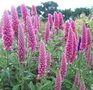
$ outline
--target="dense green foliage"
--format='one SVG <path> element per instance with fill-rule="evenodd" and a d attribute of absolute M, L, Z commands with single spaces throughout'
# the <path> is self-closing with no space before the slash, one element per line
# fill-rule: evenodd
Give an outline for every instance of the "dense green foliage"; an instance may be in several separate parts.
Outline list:
<path fill-rule="evenodd" d="M 39 5 L 37 6 L 37 10 L 38 14 L 42 16 L 43 20 L 47 18 L 48 14 L 49 13 L 53 14 L 55 10 L 56 11 L 59 12 L 59 11 L 63 13 L 64 17 L 64 20 L 70 19 L 68 18 L 71 17 L 74 19 L 80 16 L 80 14 L 85 13 L 85 14 L 87 17 L 90 13 L 91 9 L 89 8 L 76 8 L 74 11 L 70 9 L 61 10 L 63 9 L 58 9 L 58 4 L 57 3 L 52 1 L 47 1 L 49 2 L 44 2 L 43 4 L 43 2 Z M 17 7 L 17 9 L 19 16 L 21 16 L 20 7 Z M 31 7 L 28 6 L 28 7 L 31 11 Z"/>

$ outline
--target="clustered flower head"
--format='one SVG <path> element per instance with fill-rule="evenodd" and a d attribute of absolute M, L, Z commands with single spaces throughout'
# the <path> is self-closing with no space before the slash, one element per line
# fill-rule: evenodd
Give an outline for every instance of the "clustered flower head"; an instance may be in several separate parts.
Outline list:
<path fill-rule="evenodd" d="M 58 14 L 58 19 L 59 29 L 63 29 L 64 22 L 62 13 L 60 11 Z"/>
<path fill-rule="evenodd" d="M 48 73 L 50 71 L 51 63 L 52 63 L 51 58 L 51 53 L 48 53 L 47 56 L 47 67 Z"/>
<path fill-rule="evenodd" d="M 54 27 L 53 26 L 52 14 L 48 14 L 48 21 L 50 25 L 50 28 Z"/>
<path fill-rule="evenodd" d="M 30 16 L 30 12 L 27 7 L 23 4 L 22 4 L 20 8 L 21 8 L 21 13 L 23 21 L 24 27 L 25 30 L 26 28 L 26 18 L 29 14 Z"/>
<path fill-rule="evenodd" d="M 66 57 L 68 64 L 71 63 L 73 51 L 72 52 L 73 48 L 73 32 L 70 28 L 68 35 L 68 37 L 66 43 L 65 51 Z"/>
<path fill-rule="evenodd" d="M 67 20 L 67 22 L 65 22 L 64 27 L 64 39 L 67 40 L 69 29 L 70 31 L 70 24 Z"/>
<path fill-rule="evenodd" d="M 18 56 L 19 62 L 23 63 L 25 61 L 26 55 L 26 48 L 25 43 L 24 32 L 22 27 L 21 24 L 19 24 L 18 29 Z"/>
<path fill-rule="evenodd" d="M 73 61 L 74 61 L 76 56 L 77 42 L 75 34 L 72 29 L 73 28 L 70 28 L 67 39 L 66 44 L 65 51 L 66 57 L 68 64 L 73 63 Z"/>
<path fill-rule="evenodd" d="M 73 45 L 72 54 L 72 58 L 71 62 L 73 63 L 76 57 L 77 49 L 77 41 L 75 33 L 73 31 L 73 43 L 72 47 Z"/>
<path fill-rule="evenodd" d="M 89 28 L 87 28 L 86 33 L 86 49 L 91 48 L 92 48 L 92 36 Z"/>
<path fill-rule="evenodd" d="M 59 73 L 57 76 L 56 74 L 55 86 L 55 90 L 61 90 L 61 82 L 62 84 L 61 78 Z"/>
<path fill-rule="evenodd" d="M 58 19 L 58 15 L 56 11 L 54 13 L 54 28 L 57 29 L 58 29 L 59 25 Z"/>
<path fill-rule="evenodd" d="M 17 11 L 13 5 L 11 9 L 12 22 L 12 26 L 15 36 L 18 32 L 18 23 L 19 25 L 18 15 Z"/>
<path fill-rule="evenodd" d="M 37 13 L 36 7 L 33 5 L 32 6 L 31 15 L 36 15 Z"/>
<path fill-rule="evenodd" d="M 77 71 L 74 82 L 74 90 L 76 90 L 77 86 L 78 88 L 80 84 L 80 75 L 79 71 Z"/>
<path fill-rule="evenodd" d="M 8 11 L 4 11 L 3 20 L 3 38 L 4 48 L 7 50 L 11 50 L 12 49 L 13 39 L 13 32 L 11 20 L 9 15 Z"/>
<path fill-rule="evenodd" d="M 60 69 L 59 73 L 60 72 L 61 81 L 64 80 L 65 77 L 67 72 L 67 63 L 65 54 L 63 54 L 62 57 L 61 62 Z"/>
<path fill-rule="evenodd" d="M 45 29 L 44 36 L 44 40 L 47 42 L 49 40 L 50 36 L 50 25 L 48 21 L 45 25 Z"/>
<path fill-rule="evenodd" d="M 28 32 L 27 31 L 28 37 L 28 47 L 30 47 L 34 52 L 36 49 L 37 42 L 36 39 L 35 31 L 32 25 L 31 17 L 29 16 L 27 16 L 26 21 L 26 29 Z"/>
<path fill-rule="evenodd" d="M 40 79 L 42 77 L 46 76 L 47 63 L 47 57 L 46 50 L 45 43 L 42 41 L 40 45 L 39 54 L 38 67 L 38 79 Z"/>
<path fill-rule="evenodd" d="M 87 38 L 87 29 L 85 24 L 83 24 L 82 33 L 81 39 L 81 43 L 80 46 L 81 50 L 85 51 L 86 49 L 86 44 L 87 40 L 86 42 Z"/>
<path fill-rule="evenodd" d="M 34 16 L 34 15 L 30 18 L 32 19 L 32 23 L 33 27 L 35 30 L 35 32 L 39 32 L 40 30 L 40 17 L 37 15 Z"/>
<path fill-rule="evenodd" d="M 74 20 L 71 20 L 70 25 L 71 23 L 71 27 L 74 33 L 75 33 L 76 39 L 78 39 L 78 36 L 76 28 L 76 24 Z"/>
<path fill-rule="evenodd" d="M 80 90 L 86 90 L 85 84 L 84 81 L 80 81 Z"/>

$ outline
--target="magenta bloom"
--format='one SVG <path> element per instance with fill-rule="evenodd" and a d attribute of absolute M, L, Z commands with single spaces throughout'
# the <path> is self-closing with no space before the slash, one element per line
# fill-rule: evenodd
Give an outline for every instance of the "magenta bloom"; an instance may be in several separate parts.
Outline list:
<path fill-rule="evenodd" d="M 24 24 L 24 28 L 26 29 L 26 17 L 31 14 L 30 13 L 30 12 L 27 7 L 23 4 L 21 6 L 21 12 Z"/>
<path fill-rule="evenodd" d="M 56 77 L 55 86 L 55 90 L 61 90 L 61 83 L 62 83 L 60 75 L 57 75 Z"/>
<path fill-rule="evenodd" d="M 36 7 L 33 5 L 32 6 L 31 14 L 34 15 L 38 14 L 37 13 Z"/>
<path fill-rule="evenodd" d="M 51 54 L 49 52 L 47 55 L 47 70 L 50 71 L 51 63 L 52 63 L 51 58 Z"/>
<path fill-rule="evenodd" d="M 58 15 L 56 11 L 54 13 L 54 28 L 57 29 L 58 29 L 59 25 L 58 19 Z"/>
<path fill-rule="evenodd" d="M 65 51 L 66 57 L 68 64 L 71 63 L 72 59 L 73 49 L 73 32 L 70 28 L 68 35 L 68 37 L 66 43 Z"/>
<path fill-rule="evenodd" d="M 38 77 L 39 79 L 44 76 L 46 76 L 46 72 L 47 64 L 47 58 L 46 51 L 45 44 L 46 43 L 42 42 L 41 43 L 39 51 L 39 55 L 38 66 Z"/>
<path fill-rule="evenodd" d="M 66 40 L 67 40 L 69 29 L 70 31 L 70 23 L 69 22 L 65 22 L 64 34 L 65 41 Z"/>
<path fill-rule="evenodd" d="M 34 52 L 36 49 L 36 45 L 37 43 L 36 38 L 35 31 L 32 26 L 31 17 L 29 16 L 27 16 L 26 23 L 26 29 L 28 32 L 28 45 Z"/>
<path fill-rule="evenodd" d="M 90 47 L 85 51 L 86 59 L 88 66 L 90 66 L 92 62 L 92 56 L 91 47 Z"/>
<path fill-rule="evenodd" d="M 75 88 L 79 87 L 80 83 L 80 74 L 81 73 L 77 72 L 75 77 L 74 84 L 74 90 L 78 90 Z"/>
<path fill-rule="evenodd" d="M 76 57 L 77 45 L 77 41 L 75 33 L 73 31 L 73 43 L 72 47 L 73 45 L 72 54 L 72 58 L 71 62 L 73 63 Z"/>
<path fill-rule="evenodd" d="M 85 84 L 84 81 L 80 81 L 80 89 L 78 90 L 86 90 Z"/>
<path fill-rule="evenodd" d="M 21 25 L 19 25 L 18 28 L 18 58 L 21 63 L 25 61 L 26 55 L 26 51 L 25 42 L 24 33 Z"/>
<path fill-rule="evenodd" d="M 46 42 L 49 40 L 50 36 L 50 25 L 48 21 L 45 26 L 44 39 Z"/>
<path fill-rule="evenodd" d="M 86 39 L 86 48 L 87 50 L 89 46 L 91 49 L 92 45 L 92 36 L 89 28 L 87 28 Z"/>
<path fill-rule="evenodd" d="M 59 27 L 61 29 L 63 29 L 64 19 L 63 21 L 63 16 L 61 12 L 59 12 L 58 15 Z"/>
<path fill-rule="evenodd" d="M 38 15 L 37 20 L 37 28 L 36 26 L 38 32 L 39 30 L 40 32 L 40 17 Z"/>
<path fill-rule="evenodd" d="M 80 45 L 81 50 L 85 50 L 86 48 L 86 44 L 87 40 L 86 42 L 87 38 L 87 28 L 84 24 L 83 27 L 81 39 L 81 45 L 80 43 L 81 47 Z"/>
<path fill-rule="evenodd" d="M 71 27 L 74 33 L 75 33 L 76 38 L 77 40 L 78 36 L 76 29 L 76 25 L 75 21 L 72 20 L 70 23 L 71 23 Z"/>
<path fill-rule="evenodd" d="M 40 29 L 40 17 L 38 15 L 30 17 L 32 18 L 32 23 L 35 30 L 37 33 Z"/>
<path fill-rule="evenodd" d="M 12 25 L 9 14 L 8 15 L 8 11 L 4 11 L 3 20 L 3 38 L 4 48 L 7 50 L 11 50 L 13 42 L 13 32 Z"/>
<path fill-rule="evenodd" d="M 48 14 L 48 21 L 50 25 L 50 27 L 51 29 L 53 25 L 52 14 Z"/>
<path fill-rule="evenodd" d="M 66 75 L 67 71 L 67 63 L 65 54 L 62 55 L 62 56 L 60 68 L 60 72 L 61 80 L 63 81 Z"/>
<path fill-rule="evenodd" d="M 18 25 L 19 23 L 18 18 L 18 14 L 16 9 L 14 9 L 16 8 L 12 6 L 11 11 L 12 21 L 12 25 L 14 33 L 15 34 L 19 33 L 18 32 Z"/>

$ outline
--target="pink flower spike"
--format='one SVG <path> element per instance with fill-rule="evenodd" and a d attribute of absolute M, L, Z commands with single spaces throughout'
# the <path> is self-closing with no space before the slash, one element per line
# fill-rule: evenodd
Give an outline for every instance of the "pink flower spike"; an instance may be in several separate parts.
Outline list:
<path fill-rule="evenodd" d="M 80 74 L 81 73 L 77 72 L 75 77 L 74 84 L 74 90 L 78 90 L 75 88 L 79 87 L 80 83 Z"/>
<path fill-rule="evenodd" d="M 18 15 L 17 11 L 14 6 L 12 6 L 11 11 L 12 20 L 12 24 L 13 30 L 15 35 L 17 35 L 18 31 L 18 23 L 19 25 Z"/>
<path fill-rule="evenodd" d="M 75 33 L 73 31 L 73 45 L 72 54 L 72 58 L 71 62 L 73 63 L 76 57 L 77 45 L 78 42 L 77 41 Z"/>
<path fill-rule="evenodd" d="M 72 60 L 73 48 L 73 32 L 70 28 L 68 35 L 68 37 L 66 43 L 65 52 L 68 65 L 69 64 L 73 62 L 71 62 Z"/>
<path fill-rule="evenodd" d="M 63 29 L 64 19 L 63 21 L 63 16 L 61 12 L 59 12 L 58 15 L 59 27 L 61 29 Z"/>
<path fill-rule="evenodd" d="M 46 76 L 47 63 L 47 58 L 46 51 L 45 44 L 46 43 L 42 42 L 41 43 L 39 51 L 39 55 L 38 66 L 38 79 L 40 79 L 42 77 Z"/>
<path fill-rule="evenodd" d="M 75 21 L 72 20 L 70 23 L 71 23 L 71 27 L 74 33 L 75 33 L 76 39 L 78 39 L 78 34 L 76 29 L 76 25 Z"/>
<path fill-rule="evenodd" d="M 84 24 L 83 27 L 81 40 L 81 42 L 80 46 L 81 50 L 86 50 L 86 44 L 87 36 L 86 38 L 87 32 L 87 28 Z"/>
<path fill-rule="evenodd" d="M 92 48 L 92 36 L 89 28 L 87 28 L 86 39 L 86 49 L 91 48 Z"/>
<path fill-rule="evenodd" d="M 63 81 L 66 75 L 67 71 L 67 63 L 65 54 L 62 55 L 62 56 L 60 68 L 60 72 L 61 80 Z"/>
<path fill-rule="evenodd" d="M 21 6 L 21 12 L 24 24 L 24 29 L 26 29 L 26 17 L 31 14 L 30 13 L 30 12 L 27 7 L 23 4 Z"/>
<path fill-rule="evenodd" d="M 47 70 L 50 71 L 51 63 L 52 63 L 51 58 L 51 54 L 49 52 L 47 55 Z"/>
<path fill-rule="evenodd" d="M 57 75 L 56 77 L 55 86 L 55 90 L 61 90 L 61 83 L 62 83 L 60 75 Z"/>
<path fill-rule="evenodd" d="M 37 44 L 35 32 L 34 27 L 33 29 L 32 24 L 31 17 L 29 16 L 27 16 L 26 21 L 26 29 L 28 33 L 28 47 L 32 49 L 34 52 L 36 50 L 36 46 Z"/>
<path fill-rule="evenodd" d="M 48 21 L 45 25 L 45 26 L 44 39 L 46 43 L 50 38 L 50 25 Z"/>
<path fill-rule="evenodd" d="M 85 84 L 84 81 L 80 81 L 80 90 L 86 90 Z"/>
<path fill-rule="evenodd" d="M 25 61 L 26 55 L 26 48 L 25 44 L 24 33 L 23 29 L 21 25 L 19 25 L 18 28 L 18 58 L 21 63 L 23 63 Z"/>
<path fill-rule="evenodd" d="M 70 24 L 67 20 L 67 22 L 65 22 L 64 34 L 65 41 L 66 40 L 67 40 L 69 29 L 70 31 Z"/>
<path fill-rule="evenodd" d="M 88 67 L 90 67 L 92 62 L 92 54 L 91 47 L 87 47 L 89 48 L 85 51 L 86 59 Z"/>
<path fill-rule="evenodd" d="M 52 14 L 48 14 L 48 21 L 50 25 L 50 27 L 51 29 L 53 25 Z"/>
<path fill-rule="evenodd" d="M 8 11 L 4 11 L 3 20 L 3 38 L 4 48 L 7 50 L 11 50 L 12 49 L 13 39 L 13 32 L 11 20 L 9 16 Z"/>
<path fill-rule="evenodd" d="M 54 13 L 54 28 L 57 29 L 58 29 L 59 25 L 58 19 L 58 15 L 56 11 Z"/>
<path fill-rule="evenodd" d="M 36 15 L 37 13 L 36 7 L 33 5 L 32 6 L 31 15 Z"/>

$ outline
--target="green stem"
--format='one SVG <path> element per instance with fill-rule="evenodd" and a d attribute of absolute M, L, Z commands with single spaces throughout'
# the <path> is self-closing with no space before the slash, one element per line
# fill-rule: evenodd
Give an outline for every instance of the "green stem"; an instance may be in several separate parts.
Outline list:
<path fill-rule="evenodd" d="M 8 59 L 9 61 L 8 55 L 8 51 L 6 51 L 6 60 L 7 58 L 6 63 L 6 67 L 8 67 Z"/>
<path fill-rule="evenodd" d="M 21 90 L 24 90 L 24 67 L 23 63 L 20 63 L 20 65 L 21 77 L 20 77 L 22 81 L 20 82 L 22 83 L 21 86 Z"/>

